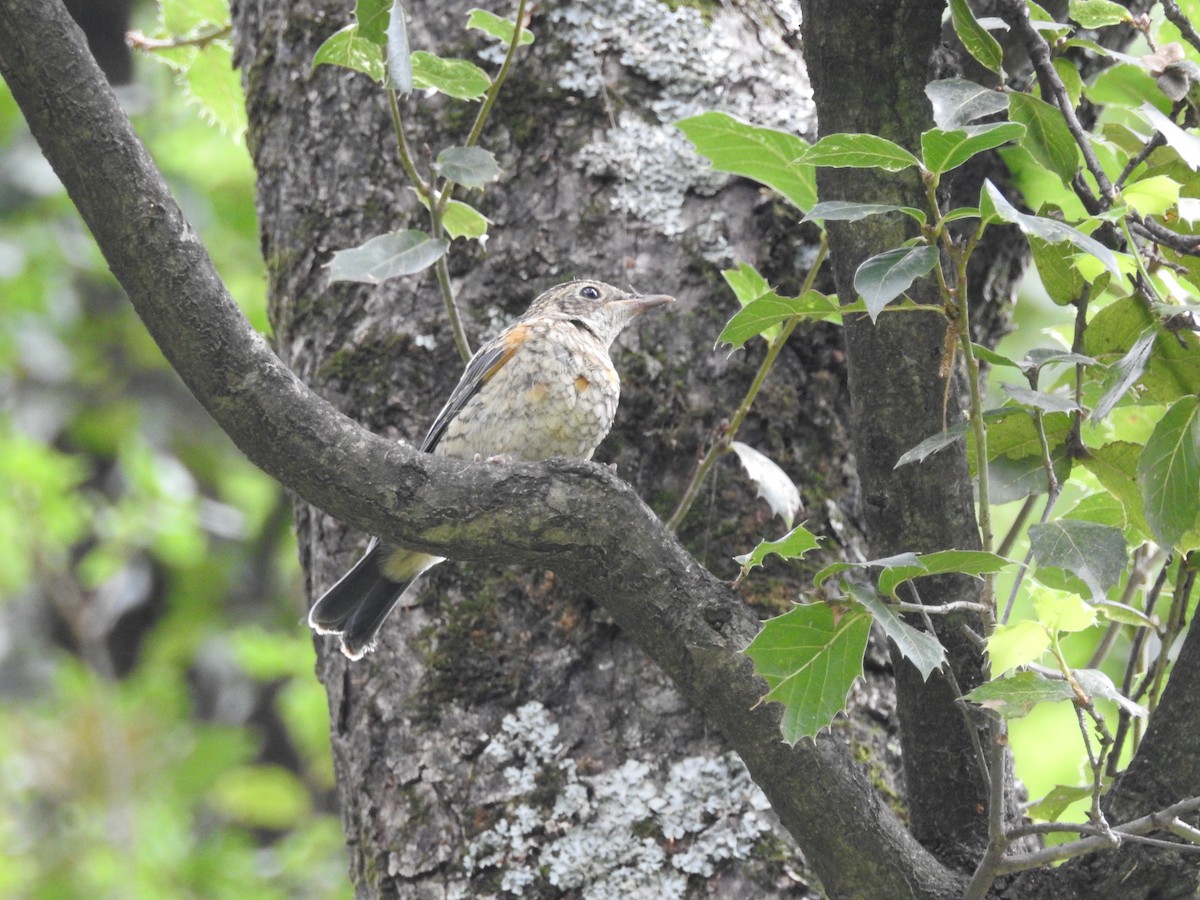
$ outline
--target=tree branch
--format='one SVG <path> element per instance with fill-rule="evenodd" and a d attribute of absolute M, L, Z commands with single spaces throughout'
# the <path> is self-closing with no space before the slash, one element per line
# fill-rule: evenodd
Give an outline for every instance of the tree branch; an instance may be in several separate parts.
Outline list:
<path fill-rule="evenodd" d="M 354 526 L 414 547 L 466 559 L 548 563 L 568 578 L 589 584 L 611 614 L 676 683 L 689 701 L 713 718 L 743 759 L 832 895 L 877 898 L 957 896 L 962 884 L 908 834 L 840 744 L 828 736 L 790 748 L 779 740 L 779 706 L 755 703 L 766 691 L 740 650 L 757 630 L 757 622 L 737 596 L 696 562 L 629 487 L 605 468 L 581 461 L 489 466 L 432 457 L 372 435 L 314 394 L 275 356 L 229 297 L 199 239 L 190 228 L 58 0 L 0 0 L 0 69 L 35 135 L 145 325 L 188 387 L 251 461 L 309 501 Z"/>

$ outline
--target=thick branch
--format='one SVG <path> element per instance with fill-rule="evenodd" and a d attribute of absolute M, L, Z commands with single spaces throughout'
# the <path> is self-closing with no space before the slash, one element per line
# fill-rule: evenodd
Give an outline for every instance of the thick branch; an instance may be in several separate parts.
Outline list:
<path fill-rule="evenodd" d="M 883 898 L 956 896 L 956 880 L 910 837 L 839 744 L 829 737 L 791 749 L 778 740 L 779 707 L 753 705 L 766 689 L 739 652 L 758 625 L 737 597 L 693 560 L 629 487 L 604 468 L 584 463 L 497 466 L 433 458 L 372 435 L 315 395 L 269 350 L 228 295 L 208 258 L 57 0 L 0 0 L 0 69 L 47 156 L 151 334 L 190 389 L 251 461 L 311 502 L 354 526 L 415 546 L 464 559 L 553 563 L 558 573 L 591 585 L 616 620 L 726 734 L 833 895 Z"/>

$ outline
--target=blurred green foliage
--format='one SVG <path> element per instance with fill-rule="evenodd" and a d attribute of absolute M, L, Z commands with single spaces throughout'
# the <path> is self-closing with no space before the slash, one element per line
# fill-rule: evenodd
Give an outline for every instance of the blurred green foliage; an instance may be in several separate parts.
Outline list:
<path fill-rule="evenodd" d="M 313 675 L 314 652 L 302 618 L 302 589 L 286 495 L 233 447 L 177 380 L 110 276 L 94 244 L 28 133 L 9 92 L 0 84 L 0 541 L 0 895 L 9 897 L 326 898 L 350 897 L 343 840 L 335 810 L 325 694 Z M 224 132 L 197 115 L 197 71 L 171 71 L 140 56 L 126 106 L 229 287 L 256 327 L 266 331 L 265 273 L 259 253 L 252 166 L 234 127 Z M 231 73 L 226 70 L 210 93 L 228 93 Z"/>

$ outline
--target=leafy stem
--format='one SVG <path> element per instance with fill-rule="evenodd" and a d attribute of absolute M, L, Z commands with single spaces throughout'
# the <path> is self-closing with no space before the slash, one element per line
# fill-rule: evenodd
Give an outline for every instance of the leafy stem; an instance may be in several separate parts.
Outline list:
<path fill-rule="evenodd" d="M 727 424 L 722 426 L 716 431 L 707 451 L 697 464 L 687 486 L 667 524 L 672 531 L 677 530 L 693 504 L 706 477 L 722 454 L 728 452 L 730 446 L 788 338 L 801 320 L 802 316 L 793 316 L 784 322 L 779 335 L 771 342 L 746 394 Z M 801 290 L 801 295 L 811 290 L 816 277 L 828 253 L 828 242 L 826 233 L 822 231 L 817 256 L 809 270 Z"/>

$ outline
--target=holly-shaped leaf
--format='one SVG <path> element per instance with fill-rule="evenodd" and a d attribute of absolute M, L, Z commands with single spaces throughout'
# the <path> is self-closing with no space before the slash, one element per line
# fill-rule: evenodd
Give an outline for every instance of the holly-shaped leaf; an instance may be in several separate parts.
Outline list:
<path fill-rule="evenodd" d="M 786 560 L 799 558 L 811 551 L 819 548 L 819 539 L 802 526 L 796 526 L 783 537 L 773 541 L 761 541 L 750 553 L 734 557 L 735 561 L 741 565 L 743 575 L 756 566 L 760 566 L 768 555 L 775 554 Z"/>
<path fill-rule="evenodd" d="M 870 615 L 856 607 L 837 610 L 823 603 L 797 607 L 784 615 L 767 621 L 759 634 L 745 651 L 754 661 L 756 672 L 767 681 L 770 689 L 764 700 L 781 702 L 785 708 L 781 731 L 785 741 L 792 745 L 803 738 L 810 738 L 829 725 L 844 707 L 848 692 L 863 670 L 863 658 L 872 620 Z"/>
<path fill-rule="evenodd" d="M 798 511 L 801 507 L 801 499 L 798 489 L 788 475 L 771 459 L 759 451 L 739 441 L 732 441 L 729 448 L 735 452 L 747 474 L 757 487 L 759 496 L 767 501 L 773 513 L 780 516 L 790 528 Z"/>
<path fill-rule="evenodd" d="M 945 651 L 936 636 L 909 625 L 868 586 L 851 584 L 846 586 L 847 592 L 871 614 L 886 634 L 895 644 L 900 653 L 916 667 L 924 680 L 945 662 Z"/>

